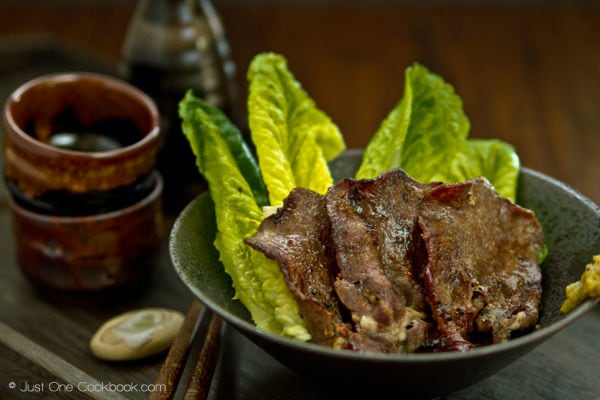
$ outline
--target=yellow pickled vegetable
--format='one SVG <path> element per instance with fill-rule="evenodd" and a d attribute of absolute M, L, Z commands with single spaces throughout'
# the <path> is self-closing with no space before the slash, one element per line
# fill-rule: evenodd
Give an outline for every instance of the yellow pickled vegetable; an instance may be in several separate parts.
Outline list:
<path fill-rule="evenodd" d="M 566 313 L 571 311 L 584 301 L 590 298 L 596 297 L 600 297 L 600 255 L 593 256 L 593 263 L 587 265 L 579 281 L 571 283 L 566 287 L 565 292 L 567 297 L 561 307 L 561 312 Z"/>

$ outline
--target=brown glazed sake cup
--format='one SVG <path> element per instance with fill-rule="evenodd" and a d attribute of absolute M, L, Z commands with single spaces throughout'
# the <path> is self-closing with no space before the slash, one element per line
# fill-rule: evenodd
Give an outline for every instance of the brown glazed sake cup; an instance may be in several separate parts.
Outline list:
<path fill-rule="evenodd" d="M 14 229 L 17 259 L 27 277 L 44 287 L 74 292 L 87 292 L 132 285 L 148 274 L 154 262 L 161 238 L 161 197 L 163 182 L 155 167 L 160 138 L 159 115 L 156 106 L 148 96 L 128 83 L 108 76 L 81 72 L 45 75 L 23 84 L 13 92 L 6 102 L 3 115 L 4 182 L 8 190 Z"/>

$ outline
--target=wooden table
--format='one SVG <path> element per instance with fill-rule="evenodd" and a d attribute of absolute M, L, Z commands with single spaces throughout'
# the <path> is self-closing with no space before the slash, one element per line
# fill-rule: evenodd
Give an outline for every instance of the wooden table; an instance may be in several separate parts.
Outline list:
<path fill-rule="evenodd" d="M 418 61 L 451 82 L 461 97 L 472 124 L 471 137 L 497 137 L 515 145 L 523 164 L 564 181 L 598 204 L 600 200 L 600 108 L 600 6 L 592 4 L 539 6 L 531 5 L 422 5 L 387 2 L 352 2 L 346 5 L 299 1 L 287 3 L 230 0 L 215 3 L 224 20 L 237 68 L 239 90 L 245 95 L 244 73 L 252 56 L 261 51 L 275 51 L 285 55 L 293 72 L 319 104 L 339 125 L 350 148 L 363 147 L 402 93 L 404 68 Z M 23 278 L 16 264 L 7 205 L 4 197 L 0 200 L 0 398 L 14 398 L 24 383 L 45 384 L 44 393 L 18 393 L 20 398 L 58 397 L 63 398 L 145 398 L 149 394 L 140 391 L 114 392 L 50 392 L 49 384 L 88 382 L 150 384 L 155 378 L 165 355 L 134 363 L 107 363 L 94 359 L 88 349 L 88 339 L 104 320 L 122 311 L 141 306 L 165 306 L 185 312 L 193 298 L 172 271 L 165 241 L 174 215 L 166 215 L 165 240 L 158 268 L 142 290 L 120 299 L 81 299 L 75 302 L 44 297 Z M 132 13 L 133 1 L 63 1 L 52 2 L 7 0 L 0 5 L 0 93 L 4 98 L 19 82 L 42 73 L 75 68 L 114 73 L 126 27 Z M 478 384 L 447 396 L 451 399 L 507 398 L 570 399 L 600 399 L 600 340 L 600 308 L 596 307 L 591 313 L 516 363 Z M 323 392 L 286 368 L 228 327 L 210 397 L 222 399 L 324 399 Z M 17 389 L 8 388 L 10 382 L 17 384 Z"/>

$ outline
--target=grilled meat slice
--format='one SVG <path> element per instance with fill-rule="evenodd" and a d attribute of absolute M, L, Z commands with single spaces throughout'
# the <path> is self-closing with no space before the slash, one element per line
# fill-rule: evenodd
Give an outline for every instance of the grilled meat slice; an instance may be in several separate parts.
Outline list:
<path fill-rule="evenodd" d="M 499 196 L 490 184 L 484 179 L 475 179 L 464 183 L 437 186 L 426 195 L 422 205 L 419 223 L 422 229 L 429 261 L 424 270 L 423 278 L 433 315 L 442 336 L 441 350 L 466 350 L 485 341 L 496 343 L 509 339 L 512 331 L 530 328 L 536 323 L 541 292 L 541 273 L 537 260 L 543 240 L 542 229 L 532 212 L 522 208 Z"/>
<path fill-rule="evenodd" d="M 369 352 L 464 351 L 476 346 L 508 340 L 513 331 L 532 328 L 537 321 L 541 290 L 541 273 L 537 260 L 543 238 L 542 230 L 533 213 L 499 196 L 484 178 L 456 184 L 424 184 L 414 180 L 401 170 L 392 170 L 372 180 L 346 179 L 331 187 L 325 196 L 300 188 L 293 190 L 278 213 L 265 219 L 255 236 L 246 240 L 248 244 L 278 262 L 287 285 L 296 300 L 314 342 L 334 347 Z"/>
<path fill-rule="evenodd" d="M 330 232 L 330 224 L 326 214 L 324 197 L 307 189 L 298 188 L 292 191 L 276 214 L 269 216 L 263 222 L 254 237 L 246 239 L 247 244 L 278 262 L 287 286 L 298 303 L 300 311 L 314 342 L 335 347 L 349 347 L 347 340 L 349 327 L 343 322 L 338 300 L 334 292 L 333 285 L 337 271 Z"/>
<path fill-rule="evenodd" d="M 356 330 L 384 344 L 381 351 L 396 352 L 414 352 L 430 340 L 430 325 L 426 320 L 427 306 L 419 274 L 426 259 L 417 221 L 419 208 L 424 196 L 434 185 L 426 185 L 413 180 L 402 170 L 395 170 L 383 174 L 375 180 L 346 179 L 331 187 L 326 196 L 327 213 L 331 221 L 332 236 L 340 272 L 335 283 L 335 289 L 342 303 L 350 310 Z"/>

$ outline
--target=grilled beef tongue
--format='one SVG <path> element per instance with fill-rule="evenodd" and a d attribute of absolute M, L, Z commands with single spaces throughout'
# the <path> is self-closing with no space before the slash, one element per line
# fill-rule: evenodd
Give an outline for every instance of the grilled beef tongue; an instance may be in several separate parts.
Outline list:
<path fill-rule="evenodd" d="M 277 213 L 265 219 L 254 237 L 245 240 L 248 244 L 278 262 L 287 285 L 298 303 L 300 311 L 314 342 L 338 348 L 375 352 L 463 351 L 479 345 L 509 340 L 512 331 L 531 328 L 536 324 L 541 293 L 541 273 L 537 261 L 543 238 L 542 230 L 533 213 L 501 197 L 484 178 L 456 184 L 424 184 L 414 180 L 400 169 L 381 174 L 377 179 L 367 180 L 346 179 L 331 187 L 325 196 L 300 188 L 293 190 Z"/>
<path fill-rule="evenodd" d="M 270 216 L 264 220 L 256 234 L 251 238 L 246 239 L 246 243 L 278 262 L 287 285 L 298 304 L 300 311 L 314 342 L 340 348 L 347 348 L 348 326 L 343 322 L 338 301 L 333 289 L 333 283 L 337 269 L 330 238 L 330 223 L 326 215 L 324 197 L 307 189 L 297 188 L 292 191 L 276 214 Z"/>
<path fill-rule="evenodd" d="M 431 306 L 434 318 L 442 335 L 441 350 L 465 350 L 487 341 L 495 343 L 509 339 L 511 332 L 532 327 L 537 322 L 539 301 L 541 296 L 541 273 L 537 261 L 543 237 L 542 230 L 533 213 L 499 196 L 490 184 L 484 179 L 475 179 L 464 183 L 438 186 L 427 194 L 422 205 L 419 221 L 422 230 L 429 260 L 423 275 L 428 300 Z"/>
<path fill-rule="evenodd" d="M 341 301 L 350 311 L 357 330 L 388 344 L 388 352 L 414 352 L 430 339 L 430 326 L 425 320 L 428 306 L 425 302 L 423 289 L 419 275 L 426 258 L 417 221 L 419 208 L 424 196 L 435 185 L 425 185 L 414 180 L 400 169 L 382 174 L 375 180 L 361 180 L 347 179 L 333 186 L 326 195 L 327 210 L 332 226 L 332 236 L 340 272 L 335 283 L 335 289 Z"/>

